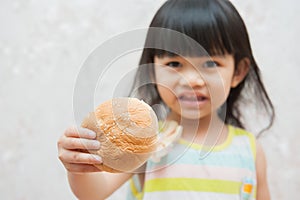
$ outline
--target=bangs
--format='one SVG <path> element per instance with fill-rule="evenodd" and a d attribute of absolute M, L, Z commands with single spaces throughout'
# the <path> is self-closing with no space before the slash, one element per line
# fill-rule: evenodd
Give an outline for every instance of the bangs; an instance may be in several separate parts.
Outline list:
<path fill-rule="evenodd" d="M 159 31 L 148 35 L 149 40 L 155 47 L 153 52 L 155 56 L 173 56 L 177 55 L 188 56 L 193 56 L 234 54 L 235 53 L 234 44 L 237 39 L 235 38 L 236 34 L 234 33 L 239 31 L 239 27 L 235 28 L 236 24 L 234 19 L 231 19 L 227 16 L 234 16 L 231 9 L 224 2 L 226 1 L 200 0 L 190 0 L 188 1 L 182 0 L 167 1 L 157 13 L 150 26 L 165 29 L 164 31 Z M 177 35 L 173 33 L 177 31 Z M 183 36 L 178 36 L 179 33 Z M 229 14 L 225 12 L 230 12 Z"/>

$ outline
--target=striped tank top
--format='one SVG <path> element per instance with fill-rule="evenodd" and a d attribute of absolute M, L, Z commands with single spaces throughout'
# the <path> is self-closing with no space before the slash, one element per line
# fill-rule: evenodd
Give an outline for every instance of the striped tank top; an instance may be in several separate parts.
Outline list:
<path fill-rule="evenodd" d="M 148 161 L 146 168 L 144 186 L 142 189 L 137 174 L 131 178 L 129 186 L 130 186 L 127 197 L 128 200 L 140 200 L 181 199 L 222 200 L 251 200 L 256 199 L 256 175 L 255 164 L 256 154 L 255 137 L 250 133 L 242 129 L 228 125 L 229 132 L 226 141 L 220 145 L 215 146 L 206 156 L 200 156 L 204 149 L 201 145 L 194 143 L 190 143 L 186 140 L 180 139 L 174 145 L 171 151 L 158 162 Z"/>

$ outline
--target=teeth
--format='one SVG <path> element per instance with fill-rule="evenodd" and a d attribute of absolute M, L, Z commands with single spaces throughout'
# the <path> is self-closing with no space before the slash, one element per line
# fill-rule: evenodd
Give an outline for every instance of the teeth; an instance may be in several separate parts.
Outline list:
<path fill-rule="evenodd" d="M 204 97 L 190 96 L 185 96 L 181 97 L 181 99 L 191 101 L 201 101 L 205 99 Z"/>
<path fill-rule="evenodd" d="M 196 101 L 197 99 L 197 97 L 190 96 L 188 97 L 183 98 L 187 100 Z"/>

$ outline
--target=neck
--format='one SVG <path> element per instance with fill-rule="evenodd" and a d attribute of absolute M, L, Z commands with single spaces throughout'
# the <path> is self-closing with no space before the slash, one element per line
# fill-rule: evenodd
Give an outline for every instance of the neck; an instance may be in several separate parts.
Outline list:
<path fill-rule="evenodd" d="M 227 130 L 225 126 L 224 127 L 224 122 L 219 118 L 217 113 L 214 113 L 211 115 L 206 116 L 199 119 L 190 119 L 184 118 L 177 114 L 171 113 L 168 117 L 168 120 L 174 120 L 178 122 L 183 128 L 183 133 L 182 137 L 187 140 L 196 142 L 197 143 L 204 143 L 204 142 L 209 145 L 210 144 L 215 144 L 219 139 L 226 138 L 227 134 Z"/>

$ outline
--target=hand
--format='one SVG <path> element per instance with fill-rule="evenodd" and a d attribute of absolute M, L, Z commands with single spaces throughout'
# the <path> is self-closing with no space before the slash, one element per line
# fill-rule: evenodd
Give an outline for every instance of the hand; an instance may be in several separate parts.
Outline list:
<path fill-rule="evenodd" d="M 69 172 L 76 173 L 98 172 L 102 171 L 93 165 L 95 164 L 102 164 L 102 159 L 98 155 L 90 154 L 87 150 L 98 150 L 100 147 L 100 142 L 96 140 L 96 134 L 95 132 L 85 128 L 69 127 L 71 128 L 66 129 L 63 135 L 59 139 L 57 143 L 58 149 L 58 156 L 61 161 L 65 167 Z"/>

